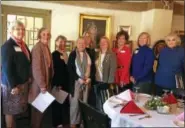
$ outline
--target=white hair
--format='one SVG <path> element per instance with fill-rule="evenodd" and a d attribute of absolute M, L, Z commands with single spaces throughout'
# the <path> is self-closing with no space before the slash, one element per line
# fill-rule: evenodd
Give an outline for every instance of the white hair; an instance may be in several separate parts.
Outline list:
<path fill-rule="evenodd" d="M 13 31 L 16 26 L 23 26 L 25 28 L 24 24 L 20 21 L 18 20 L 16 20 L 12 22 L 9 28 L 9 32 Z"/>

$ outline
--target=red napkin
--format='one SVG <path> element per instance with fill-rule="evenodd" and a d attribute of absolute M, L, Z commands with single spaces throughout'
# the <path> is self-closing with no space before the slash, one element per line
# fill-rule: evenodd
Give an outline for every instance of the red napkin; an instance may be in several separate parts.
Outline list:
<path fill-rule="evenodd" d="M 171 94 L 167 94 L 169 95 L 165 97 L 162 99 L 162 101 L 167 103 L 170 104 L 176 104 L 177 102 L 177 101 L 174 95 L 170 93 Z"/>
<path fill-rule="evenodd" d="M 121 110 L 120 113 L 129 113 L 140 114 L 144 114 L 144 112 L 135 104 L 133 100 L 129 101 Z"/>

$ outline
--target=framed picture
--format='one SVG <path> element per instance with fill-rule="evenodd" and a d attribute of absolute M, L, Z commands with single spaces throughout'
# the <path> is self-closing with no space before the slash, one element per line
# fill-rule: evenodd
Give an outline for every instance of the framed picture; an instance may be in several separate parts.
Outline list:
<path fill-rule="evenodd" d="M 74 48 L 74 41 L 72 40 L 67 40 L 66 43 L 66 50 L 71 52 Z"/>
<path fill-rule="evenodd" d="M 72 40 L 67 40 L 66 43 L 66 51 L 69 56 L 70 52 L 74 49 L 74 41 Z M 55 51 L 56 49 L 56 44 L 55 46 Z"/>
<path fill-rule="evenodd" d="M 83 36 L 83 35 L 85 32 L 89 32 L 90 33 L 94 44 L 93 45 L 94 48 L 99 48 L 99 41 L 102 36 L 105 36 L 109 38 L 110 40 L 110 35 L 111 21 L 111 17 L 109 16 L 94 15 L 84 14 L 80 14 L 79 32 L 79 36 Z"/>
<path fill-rule="evenodd" d="M 118 31 L 118 32 L 122 30 L 123 30 L 127 32 L 128 32 L 129 36 L 131 35 L 131 26 L 119 26 Z"/>

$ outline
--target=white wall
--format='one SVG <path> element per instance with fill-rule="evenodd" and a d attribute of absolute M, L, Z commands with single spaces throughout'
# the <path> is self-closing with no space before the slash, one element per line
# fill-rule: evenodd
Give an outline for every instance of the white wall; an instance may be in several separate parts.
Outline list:
<path fill-rule="evenodd" d="M 132 27 L 130 40 L 136 40 L 137 37 L 140 32 L 141 13 L 139 12 L 124 11 L 120 11 L 108 9 L 102 9 L 90 8 L 80 7 L 65 5 L 56 4 L 52 3 L 48 3 L 31 1 L 2 1 L 2 4 L 5 5 L 19 6 L 26 7 L 52 10 L 51 32 L 52 36 L 51 51 L 55 50 L 54 49 L 54 41 L 57 36 L 57 35 L 61 34 L 66 36 L 69 40 L 75 40 L 78 38 L 79 32 L 79 17 L 80 13 L 94 14 L 101 15 L 108 15 L 112 16 L 112 38 L 115 38 L 115 36 L 118 30 L 119 25 L 131 25 Z"/>
<path fill-rule="evenodd" d="M 172 31 L 180 30 L 184 31 L 184 16 L 182 15 L 173 15 L 172 27 Z"/>
<path fill-rule="evenodd" d="M 149 33 L 151 36 L 151 46 L 153 46 L 156 41 L 160 39 L 162 39 L 168 34 L 171 32 L 172 23 L 172 19 L 173 11 L 171 10 L 157 9 L 153 9 L 148 11 L 142 12 L 141 28 L 141 32 L 145 31 Z"/>
<path fill-rule="evenodd" d="M 162 39 L 171 32 L 172 22 L 173 12 L 172 10 L 156 9 L 154 11 L 154 15 L 152 32 L 151 36 L 152 34 L 152 42 L 154 43 L 158 40 L 162 38 Z"/>

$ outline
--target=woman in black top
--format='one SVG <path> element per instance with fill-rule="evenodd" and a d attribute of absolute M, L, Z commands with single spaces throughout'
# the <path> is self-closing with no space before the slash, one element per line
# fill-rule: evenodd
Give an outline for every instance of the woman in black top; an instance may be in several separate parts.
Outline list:
<path fill-rule="evenodd" d="M 69 83 L 68 77 L 68 73 L 67 66 L 68 56 L 66 52 L 65 51 L 66 39 L 67 38 L 61 35 L 57 37 L 55 41 L 56 45 L 56 51 L 53 52 L 52 55 L 54 67 L 54 75 L 52 83 L 52 87 L 54 87 L 58 89 L 58 90 L 63 89 L 61 90 L 68 92 L 69 94 L 69 86 L 68 81 Z M 70 119 L 69 108 L 70 110 L 69 95 L 64 102 L 65 103 L 61 104 L 56 101 L 53 102 L 52 107 L 52 112 L 53 126 L 57 128 L 63 127 L 70 127 L 67 125 L 71 124 L 69 122 Z"/>
<path fill-rule="evenodd" d="M 96 55 L 95 48 L 93 48 L 93 42 L 91 34 L 89 32 L 85 32 L 83 35 L 86 45 L 86 51 L 88 54 L 90 58 L 92 63 L 91 66 L 91 75 L 90 73 L 91 81 L 91 85 L 94 85 L 95 83 L 95 75 L 96 71 L 95 62 L 95 57 Z M 88 103 L 93 106 L 97 105 L 95 104 L 95 102 L 96 104 L 94 90 L 93 86 L 91 86 L 91 90 L 90 88 Z"/>

